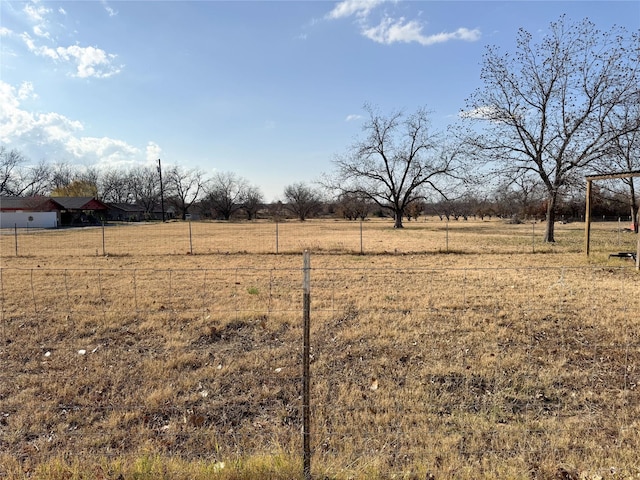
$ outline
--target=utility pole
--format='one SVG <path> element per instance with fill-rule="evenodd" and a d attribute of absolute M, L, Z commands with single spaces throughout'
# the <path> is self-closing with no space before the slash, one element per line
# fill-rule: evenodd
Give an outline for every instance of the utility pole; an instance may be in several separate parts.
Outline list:
<path fill-rule="evenodd" d="M 161 165 L 161 161 L 162 160 L 158 159 L 158 165 L 157 169 L 159 174 L 160 184 L 161 205 L 162 215 L 162 220 L 164 223 L 165 219 L 164 197 L 163 191 L 162 172 Z"/>

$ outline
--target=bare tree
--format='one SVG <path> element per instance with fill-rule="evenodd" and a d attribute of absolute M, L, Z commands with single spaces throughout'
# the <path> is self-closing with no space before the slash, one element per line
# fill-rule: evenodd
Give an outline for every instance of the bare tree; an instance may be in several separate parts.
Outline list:
<path fill-rule="evenodd" d="M 248 186 L 247 180 L 232 172 L 217 172 L 211 180 L 204 203 L 211 213 L 226 220 L 230 220 L 233 214 L 242 208 Z"/>
<path fill-rule="evenodd" d="M 611 173 L 612 167 L 624 172 L 640 171 L 640 128 L 628 128 L 625 133 L 615 138 L 609 146 L 608 153 L 596 170 L 602 173 Z M 640 92 L 626 103 L 612 116 L 613 128 L 617 125 L 640 125 Z M 638 233 L 639 225 L 639 208 L 633 176 L 621 179 L 627 187 L 628 195 L 628 203 L 635 232 Z"/>
<path fill-rule="evenodd" d="M 256 218 L 258 211 L 264 202 L 264 197 L 259 187 L 248 185 L 245 191 L 243 205 L 243 209 L 247 215 L 247 220 L 252 220 Z"/>
<path fill-rule="evenodd" d="M 49 192 L 49 188 L 51 173 L 51 169 L 45 160 L 42 160 L 35 165 L 28 167 L 22 184 L 22 188 L 19 195 L 30 196 L 36 196 L 45 195 Z"/>
<path fill-rule="evenodd" d="M 131 186 L 131 181 L 129 173 L 123 170 L 112 169 L 104 172 L 101 178 L 100 185 L 101 197 L 103 201 L 114 203 L 133 203 L 135 196 Z"/>
<path fill-rule="evenodd" d="M 347 193 L 339 194 L 337 201 L 337 212 L 343 217 L 349 220 L 366 219 L 372 209 L 372 202 L 365 196 L 361 194 Z"/>
<path fill-rule="evenodd" d="M 146 217 L 151 218 L 154 209 L 160 200 L 160 181 L 158 169 L 154 166 L 138 167 L 131 171 L 129 176 L 130 188 L 134 196 L 135 202 L 142 206 Z"/>
<path fill-rule="evenodd" d="M 414 202 L 424 198 L 426 189 L 433 189 L 442 193 L 441 188 L 435 183 L 438 179 L 451 173 L 455 155 L 453 151 L 438 155 L 437 138 L 429 131 L 430 124 L 427 109 L 421 108 L 407 117 L 403 112 L 395 112 L 387 116 L 379 115 L 371 106 L 365 106 L 365 110 L 369 113 L 369 120 L 364 126 L 365 137 L 352 145 L 346 155 L 340 156 L 334 162 L 337 170 L 335 176 L 336 180 L 329 180 L 328 186 L 341 192 L 363 196 L 379 206 L 392 212 L 395 219 L 394 228 L 403 228 L 402 220 L 406 209 Z"/>
<path fill-rule="evenodd" d="M 20 183 L 20 176 L 19 169 L 24 162 L 24 158 L 20 152 L 14 149 L 8 151 L 4 146 L 0 146 L 0 195 L 17 195 L 16 192 Z"/>
<path fill-rule="evenodd" d="M 178 166 L 173 166 L 167 171 L 165 184 L 167 194 L 180 213 L 182 219 L 185 220 L 189 209 L 195 202 L 199 200 L 206 186 L 206 182 L 203 171 L 196 169 L 186 170 Z"/>
<path fill-rule="evenodd" d="M 65 188 L 67 186 L 75 179 L 75 174 L 72 168 L 68 163 L 64 162 L 57 162 L 52 165 L 51 169 L 50 184 L 50 190 L 53 191 L 57 189 Z"/>
<path fill-rule="evenodd" d="M 474 144 L 496 165 L 495 174 L 513 177 L 528 171 L 537 175 L 545 186 L 547 201 L 547 220 L 544 241 L 553 242 L 555 217 L 559 198 L 567 187 L 576 182 L 587 166 L 600 159 L 613 140 L 638 127 L 610 122 L 612 113 L 638 91 L 638 34 L 630 36 L 617 27 L 603 33 L 588 19 L 568 25 L 563 15 L 557 22 L 551 23 L 549 33 L 536 45 L 533 35 L 522 28 L 519 32 L 515 56 L 501 53 L 496 46 L 488 46 L 484 56 L 481 77 L 484 85 L 469 98 L 463 117 L 484 121 L 487 126 L 483 134 L 476 137 Z"/>
<path fill-rule="evenodd" d="M 285 208 L 295 215 L 300 221 L 304 221 L 318 212 L 322 206 L 322 198 L 319 192 L 315 189 L 302 182 L 298 182 L 291 185 L 286 186 L 284 190 L 285 204 Z"/>
<path fill-rule="evenodd" d="M 48 190 L 48 184 L 51 170 L 46 162 L 42 161 L 35 165 L 27 165 L 27 159 L 23 156 L 21 152 L 15 149 L 7 150 L 4 146 L 0 146 L 0 195 L 19 196 L 32 196 L 45 194 Z"/>

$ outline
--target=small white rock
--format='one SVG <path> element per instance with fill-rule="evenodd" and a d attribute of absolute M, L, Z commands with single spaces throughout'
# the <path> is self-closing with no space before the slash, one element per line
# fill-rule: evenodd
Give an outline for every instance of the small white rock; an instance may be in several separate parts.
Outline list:
<path fill-rule="evenodd" d="M 51 356 L 51 352 L 49 351 L 48 351 L 44 353 L 44 356 L 48 358 L 49 357 Z"/>
<path fill-rule="evenodd" d="M 80 349 L 79 351 L 78 349 L 78 354 L 80 355 L 84 355 L 86 354 L 86 350 L 84 349 Z"/>

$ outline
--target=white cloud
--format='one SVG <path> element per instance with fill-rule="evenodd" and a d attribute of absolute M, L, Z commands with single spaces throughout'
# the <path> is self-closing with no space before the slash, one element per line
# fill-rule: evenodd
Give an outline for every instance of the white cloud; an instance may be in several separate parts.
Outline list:
<path fill-rule="evenodd" d="M 34 34 L 40 37 L 46 38 L 50 39 L 50 34 L 46 30 L 45 31 L 41 25 L 37 25 L 33 27 L 33 30 Z"/>
<path fill-rule="evenodd" d="M 140 149 L 121 140 L 104 137 L 83 136 L 84 125 L 79 121 L 70 119 L 56 112 L 40 113 L 27 111 L 21 107 L 20 101 L 25 98 L 36 98 L 32 83 L 24 82 L 18 89 L 0 80 L 0 142 L 12 148 L 16 148 L 29 158 L 36 160 L 45 159 L 53 161 L 69 161 L 101 167 L 128 165 L 143 162 Z M 150 142 L 147 148 L 147 156 L 152 149 L 155 159 L 161 148 Z"/>
<path fill-rule="evenodd" d="M 363 28 L 362 32 L 364 36 L 376 42 L 384 44 L 403 43 L 410 43 L 415 42 L 425 46 L 442 43 L 452 40 L 477 41 L 480 37 L 480 30 L 470 30 L 466 28 L 460 28 L 452 32 L 446 32 L 430 35 L 423 35 L 423 25 L 419 22 L 415 20 L 406 21 L 404 17 L 396 20 L 386 16 L 377 27 Z"/>
<path fill-rule="evenodd" d="M 362 35 L 378 43 L 389 45 L 395 43 L 418 43 L 424 46 L 428 46 L 453 40 L 476 41 L 480 38 L 481 32 L 477 29 L 470 29 L 462 27 L 454 31 L 427 35 L 423 32 L 424 24 L 417 20 L 408 20 L 404 17 L 395 18 L 386 14 L 376 26 L 371 26 L 370 18 L 373 10 L 387 0 L 345 0 L 337 3 L 334 7 L 324 18 L 334 20 L 355 16 Z"/>
<path fill-rule="evenodd" d="M 37 1 L 32 1 L 34 2 L 28 3 L 24 6 L 23 11 L 26 15 L 29 21 L 35 25 L 32 28 L 33 33 L 38 37 L 50 39 L 50 35 L 47 29 L 47 21 L 46 17 L 53 11 L 51 9 L 44 6 Z"/>
<path fill-rule="evenodd" d="M 38 46 L 28 34 L 25 33 L 21 36 L 30 51 L 36 55 L 46 57 L 57 61 L 61 61 L 75 64 L 77 72 L 73 75 L 80 78 L 94 77 L 99 78 L 106 78 L 112 76 L 121 72 L 122 66 L 114 64 L 114 60 L 118 57 L 114 54 L 108 54 L 103 50 L 92 46 L 86 47 L 81 47 L 77 45 L 53 48 L 45 46 Z"/>
<path fill-rule="evenodd" d="M 38 2 L 34 2 L 32 3 L 26 4 L 23 10 L 30 20 L 34 22 L 42 22 L 47 14 L 52 10 L 42 5 Z"/>
<path fill-rule="evenodd" d="M 0 27 L 0 37 L 7 37 L 12 35 L 13 33 L 13 31 L 5 27 Z"/>
<path fill-rule="evenodd" d="M 111 76 L 120 72 L 122 67 L 112 64 L 117 55 L 111 54 L 107 54 L 104 50 L 93 47 L 82 47 L 75 45 L 66 48 L 60 47 L 56 49 L 61 58 L 67 61 L 75 62 L 77 69 L 77 76 L 81 78 L 92 77 L 105 78 Z"/>
<path fill-rule="evenodd" d="M 336 4 L 334 8 L 325 16 L 330 19 L 335 19 L 346 18 L 355 15 L 360 18 L 364 18 L 368 16 L 372 10 L 385 1 L 386 0 L 344 0 Z"/>
<path fill-rule="evenodd" d="M 32 98 L 35 99 L 39 96 L 34 93 L 34 88 L 32 82 L 23 81 L 20 86 L 17 93 L 18 98 L 21 100 Z"/>
<path fill-rule="evenodd" d="M 115 16 L 119 13 L 118 12 L 109 6 L 106 0 L 102 0 L 101 2 L 103 6 L 109 15 L 111 17 Z"/>
<path fill-rule="evenodd" d="M 351 121 L 355 121 L 360 119 L 363 118 L 362 115 L 356 114 L 351 114 L 346 117 L 345 121 L 349 122 Z"/>
<path fill-rule="evenodd" d="M 157 143 L 150 141 L 146 147 L 146 161 L 149 163 L 153 162 L 154 164 L 157 160 L 161 158 L 161 154 L 162 150 Z"/>
<path fill-rule="evenodd" d="M 64 8 L 60 7 L 58 10 L 59 13 L 66 16 L 67 14 L 66 10 Z"/>
<path fill-rule="evenodd" d="M 500 111 L 497 107 L 493 106 L 485 106 L 470 110 L 464 110 L 459 113 L 459 118 L 470 119 L 478 119 L 493 120 L 501 116 Z"/>

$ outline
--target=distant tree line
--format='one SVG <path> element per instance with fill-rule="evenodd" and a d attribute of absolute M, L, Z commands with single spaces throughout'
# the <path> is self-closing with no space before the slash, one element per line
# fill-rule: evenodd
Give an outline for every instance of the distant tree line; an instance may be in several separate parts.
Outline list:
<path fill-rule="evenodd" d="M 302 221 L 313 217 L 331 217 L 352 220 L 363 220 L 374 217 L 393 219 L 397 225 L 396 211 L 360 192 L 330 190 L 320 185 L 298 182 L 285 187 L 281 201 L 266 203 L 260 188 L 233 172 L 217 172 L 209 178 L 201 170 L 170 166 L 163 173 L 163 192 L 166 205 L 173 208 L 178 218 L 186 219 L 187 214 L 194 214 L 206 219 L 229 220 L 267 218 L 279 219 L 296 218 Z M 86 197 L 94 197 L 106 203 L 119 204 L 136 204 L 149 214 L 161 203 L 160 174 L 157 167 L 136 167 L 129 170 L 117 169 L 102 171 L 69 165 L 40 163 L 34 167 L 17 151 L 0 146 L 0 196 L 27 196 L 40 195 Z M 435 216 L 448 221 L 500 218 L 516 223 L 528 221 L 542 221 L 546 219 L 547 203 L 544 186 L 530 178 L 520 178 L 485 189 L 470 186 L 462 189 L 451 183 L 448 197 L 414 196 L 402 212 L 404 221 L 414 221 L 426 216 Z M 594 186 L 593 217 L 629 218 L 627 182 L 617 181 Z M 557 212 L 562 220 L 583 220 L 585 204 L 584 190 L 577 186 L 563 194 L 557 206 Z"/>

